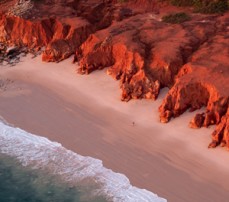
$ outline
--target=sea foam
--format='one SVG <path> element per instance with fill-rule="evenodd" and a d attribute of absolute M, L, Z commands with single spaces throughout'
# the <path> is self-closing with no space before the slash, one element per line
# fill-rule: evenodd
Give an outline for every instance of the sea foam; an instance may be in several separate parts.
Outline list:
<path fill-rule="evenodd" d="M 0 152 L 16 158 L 21 162 L 23 166 L 29 166 L 35 169 L 40 169 L 49 171 L 54 174 L 59 176 L 67 182 L 74 184 L 75 183 L 79 183 L 88 179 L 91 179 L 100 185 L 95 194 L 100 194 L 106 197 L 109 201 L 120 202 L 166 202 L 167 200 L 159 197 L 153 193 L 144 189 L 140 189 L 131 185 L 128 178 L 122 174 L 113 172 L 113 171 L 104 167 L 102 161 L 94 158 L 82 156 L 67 149 L 61 146 L 61 144 L 51 141 L 46 138 L 32 134 L 18 128 L 15 128 L 0 122 Z"/>

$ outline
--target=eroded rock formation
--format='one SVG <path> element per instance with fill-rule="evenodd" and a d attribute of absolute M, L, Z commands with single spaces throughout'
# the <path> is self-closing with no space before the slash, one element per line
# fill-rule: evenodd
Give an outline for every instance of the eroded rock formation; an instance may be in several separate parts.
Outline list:
<path fill-rule="evenodd" d="M 77 1 L 66 1 L 62 0 L 50 1 L 46 0 L 41 3 L 34 3 L 33 8 L 29 8 L 29 13 L 23 12 L 22 17 L 11 15 L 6 10 L 0 17 L 0 42 L 4 42 L 21 46 L 26 46 L 31 49 L 45 47 L 42 59 L 48 62 L 58 62 L 66 58 L 75 53 L 75 50 L 86 40 L 89 35 L 99 29 L 105 28 L 111 23 L 114 16 L 114 9 L 109 9 L 109 5 L 111 2 L 104 3 L 102 0 L 98 1 L 91 1 L 86 3 Z"/>
<path fill-rule="evenodd" d="M 215 147 L 220 144 L 223 148 L 225 145 L 228 149 L 229 147 L 229 108 L 224 116 L 223 115 L 220 122 L 217 126 L 215 131 L 212 134 L 212 141 L 209 145 L 210 148 Z"/>
<path fill-rule="evenodd" d="M 228 47 L 229 41 L 227 36 L 222 32 L 223 35 L 217 35 L 200 47 L 200 49 L 193 54 L 189 62 L 182 67 L 177 76 L 175 84 L 170 90 L 160 107 L 160 115 L 162 122 L 167 122 L 171 119 L 169 118 L 178 116 L 188 109 L 195 110 L 207 105 L 206 112 L 202 114 L 197 114 L 189 125 L 193 127 L 207 127 L 210 125 L 217 124 L 216 130 L 213 134 L 213 143 L 209 146 L 214 147 L 221 143 L 224 131 L 228 134 L 228 127 L 225 126 L 226 122 L 225 119 L 227 111 L 229 107 L 229 85 L 228 87 L 229 79 L 228 69 L 229 65 L 228 55 L 229 57 Z"/>
<path fill-rule="evenodd" d="M 122 91 L 121 98 L 124 102 L 133 99 L 156 99 L 162 87 L 170 87 L 170 89 L 159 109 L 161 122 L 167 122 L 172 118 L 179 116 L 187 110 L 193 111 L 206 106 L 206 111 L 201 114 L 197 114 L 190 123 L 190 127 L 196 128 L 207 127 L 213 124 L 217 125 L 216 129 L 212 135 L 212 142 L 208 147 L 214 147 L 220 144 L 229 148 L 229 48 L 229 37 L 228 33 L 229 21 L 229 13 L 210 15 L 192 13 L 190 9 L 173 7 L 169 6 L 165 1 L 136 0 L 125 3 L 113 0 L 44 0 L 38 3 L 34 1 L 33 8 L 29 8 L 29 12 L 25 12 L 20 16 L 7 15 L 7 4 L 12 6 L 14 1 L 3 2 L 2 13 L 0 19 L 0 42 L 22 46 L 26 46 L 31 49 L 45 48 L 42 57 L 44 61 L 58 62 L 75 53 L 74 61 L 79 63 L 78 73 L 88 74 L 96 70 L 107 68 L 107 73 L 120 82 L 120 87 Z M 167 24 L 160 19 L 164 14 L 185 11 L 189 13 L 191 20 L 176 24 Z"/>

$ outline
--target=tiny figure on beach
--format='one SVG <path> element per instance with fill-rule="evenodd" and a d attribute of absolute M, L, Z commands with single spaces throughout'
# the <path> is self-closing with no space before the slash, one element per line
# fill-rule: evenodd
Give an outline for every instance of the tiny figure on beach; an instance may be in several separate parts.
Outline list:
<path fill-rule="evenodd" d="M 133 120 L 132 125 L 133 126 L 135 126 L 135 122 Z"/>

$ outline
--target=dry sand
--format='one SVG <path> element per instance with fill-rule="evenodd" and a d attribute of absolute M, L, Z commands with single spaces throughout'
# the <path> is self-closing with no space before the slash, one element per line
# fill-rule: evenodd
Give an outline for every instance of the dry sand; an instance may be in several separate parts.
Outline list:
<path fill-rule="evenodd" d="M 134 186 L 147 189 L 165 198 L 170 202 L 228 202 L 229 192 L 229 152 L 221 148 L 207 149 L 213 127 L 200 129 L 188 129 L 188 123 L 194 113 L 186 113 L 167 124 L 159 123 L 157 110 L 167 90 L 163 90 L 156 102 L 148 100 L 133 100 L 127 103 L 121 102 L 119 98 L 120 92 L 117 81 L 113 81 L 111 77 L 105 75 L 105 71 L 97 71 L 88 76 L 76 75 L 76 65 L 71 64 L 72 58 L 60 63 L 42 63 L 40 56 L 34 59 L 28 56 L 14 67 L 0 66 L 0 115 L 9 123 L 35 134 L 47 137 L 51 140 L 59 142 L 65 147 L 85 156 L 90 156 L 102 160 L 106 167 L 126 175 Z M 133 127 L 132 121 L 136 122 Z"/>

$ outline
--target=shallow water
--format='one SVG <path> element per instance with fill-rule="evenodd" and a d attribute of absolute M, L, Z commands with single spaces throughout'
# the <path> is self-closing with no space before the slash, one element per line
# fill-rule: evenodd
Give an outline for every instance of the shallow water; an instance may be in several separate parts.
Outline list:
<path fill-rule="evenodd" d="M 0 154 L 0 201 L 3 202 L 93 202 L 104 202 L 108 201 L 105 198 L 97 196 L 87 196 L 87 189 L 93 189 L 89 187 L 71 186 L 63 182 L 57 177 L 50 175 L 46 173 L 24 167 L 14 158 L 6 155 Z"/>

